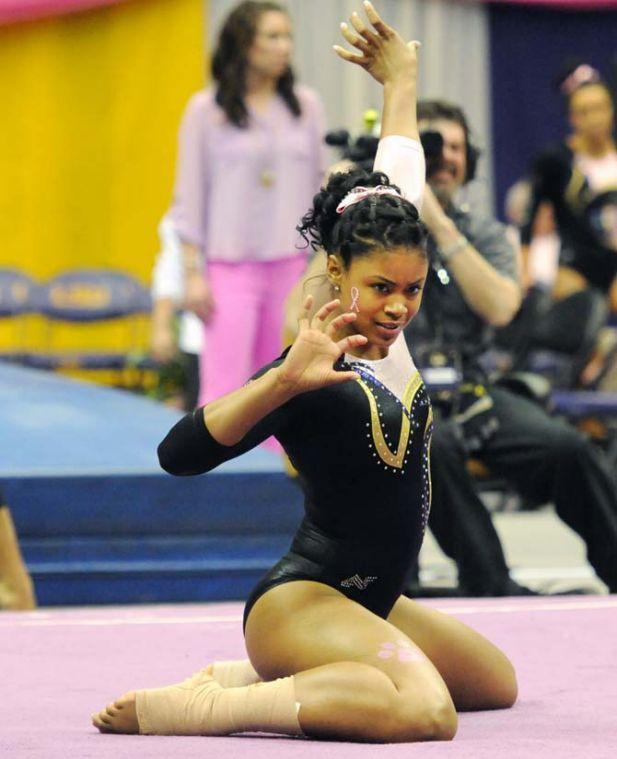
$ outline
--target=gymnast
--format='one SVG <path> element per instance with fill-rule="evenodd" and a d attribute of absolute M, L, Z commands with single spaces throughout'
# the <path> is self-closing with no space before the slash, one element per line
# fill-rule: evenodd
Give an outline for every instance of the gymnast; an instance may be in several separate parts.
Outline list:
<path fill-rule="evenodd" d="M 453 739 L 457 728 L 457 710 L 510 708 L 517 696 L 514 668 L 504 654 L 483 637 L 451 617 L 401 596 L 407 570 L 420 548 L 430 505 L 429 447 L 432 419 L 427 393 L 404 343 L 402 330 L 419 309 L 428 266 L 424 230 L 414 203 L 421 199 L 425 170 L 415 119 L 417 42 L 407 44 L 365 1 L 366 23 L 355 12 L 341 33 L 359 52 L 334 47 L 340 58 L 361 66 L 383 85 L 382 135 L 373 174 L 359 170 L 333 175 L 298 228 L 326 253 L 328 278 L 336 297 L 313 314 L 311 295 L 306 298 L 295 343 L 244 386 L 181 419 L 158 447 L 161 465 L 174 475 L 196 475 L 252 448 L 274 433 L 306 484 L 306 513 L 289 551 L 252 592 L 245 609 L 245 639 L 249 660 L 213 663 L 177 685 L 129 692 L 92 717 L 100 732 L 166 735 L 220 735 L 255 731 L 349 741 L 394 742 Z M 401 191 L 382 170 L 387 165 L 393 177 L 401 174 Z"/>

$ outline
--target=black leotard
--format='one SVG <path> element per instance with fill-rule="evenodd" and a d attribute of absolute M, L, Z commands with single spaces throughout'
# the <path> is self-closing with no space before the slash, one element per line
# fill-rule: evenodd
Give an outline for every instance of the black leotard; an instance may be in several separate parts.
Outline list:
<path fill-rule="evenodd" d="M 158 447 L 162 468 L 176 476 L 204 473 L 250 449 L 273 434 L 279 440 L 302 478 L 305 491 L 305 515 L 289 551 L 253 590 L 246 607 L 245 618 L 256 600 L 272 586 L 302 578 L 326 583 L 385 619 L 402 591 L 408 569 L 418 556 L 428 517 L 430 502 L 429 447 L 433 419 L 427 394 L 419 373 L 413 367 L 401 400 L 366 369 L 354 363 L 361 379 L 301 394 L 266 416 L 236 446 L 219 445 L 205 426 L 201 408 L 179 421 Z M 260 371 L 256 377 L 282 362 L 284 355 Z M 351 365 L 340 359 L 334 368 L 347 370 Z"/>

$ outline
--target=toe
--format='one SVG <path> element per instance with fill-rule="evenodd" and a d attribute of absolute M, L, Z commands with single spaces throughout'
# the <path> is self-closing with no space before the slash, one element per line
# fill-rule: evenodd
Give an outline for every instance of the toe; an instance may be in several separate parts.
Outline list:
<path fill-rule="evenodd" d="M 134 705 L 136 700 L 136 691 L 130 691 L 121 695 L 114 703 L 118 708 L 123 708 L 129 705 Z"/>
<path fill-rule="evenodd" d="M 133 691 L 124 694 L 117 700 L 109 704 L 101 711 L 92 715 L 92 724 L 101 732 L 128 733 L 135 733 L 139 732 L 139 725 L 136 714 L 136 693 Z"/>
<path fill-rule="evenodd" d="M 109 732 L 110 730 L 109 726 L 104 722 L 102 718 L 101 713 L 96 713 L 92 715 L 92 723 L 99 731 L 104 732 Z"/>

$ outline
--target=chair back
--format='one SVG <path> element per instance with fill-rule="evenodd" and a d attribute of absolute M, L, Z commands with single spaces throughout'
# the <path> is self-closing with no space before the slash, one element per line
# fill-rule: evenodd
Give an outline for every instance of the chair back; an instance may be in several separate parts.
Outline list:
<path fill-rule="evenodd" d="M 12 268 L 0 268 L 0 318 L 19 316 L 35 311 L 37 299 L 37 286 L 33 280 L 24 273 Z"/>
<path fill-rule="evenodd" d="M 83 268 L 70 271 L 54 277 L 41 287 L 38 303 L 38 311 L 49 319 L 70 322 L 93 322 L 144 313 L 150 311 L 150 295 L 148 290 L 132 276 L 122 272 L 111 270 Z"/>

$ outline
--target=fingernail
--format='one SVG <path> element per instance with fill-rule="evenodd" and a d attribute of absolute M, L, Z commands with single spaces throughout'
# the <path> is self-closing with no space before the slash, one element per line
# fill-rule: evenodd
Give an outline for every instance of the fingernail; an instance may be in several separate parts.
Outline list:
<path fill-rule="evenodd" d="M 345 22 L 341 22 L 340 27 L 342 30 L 347 29 L 347 23 Z"/>

